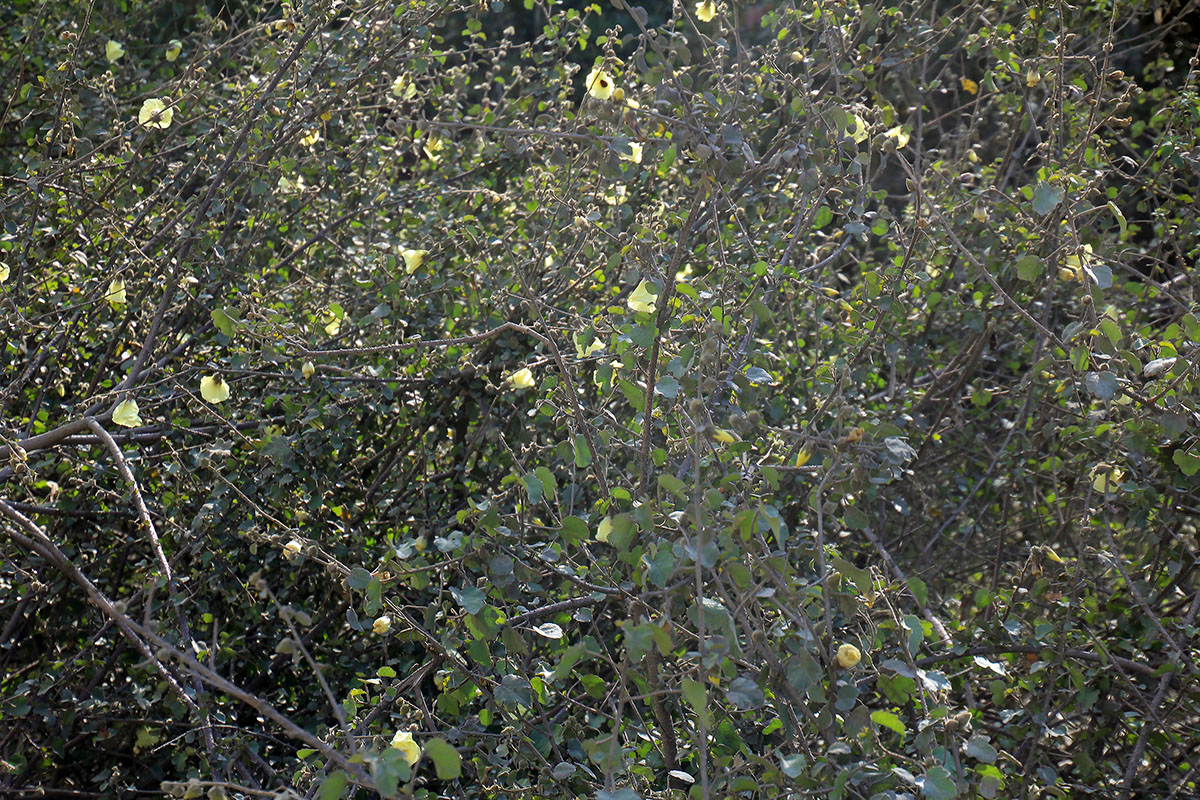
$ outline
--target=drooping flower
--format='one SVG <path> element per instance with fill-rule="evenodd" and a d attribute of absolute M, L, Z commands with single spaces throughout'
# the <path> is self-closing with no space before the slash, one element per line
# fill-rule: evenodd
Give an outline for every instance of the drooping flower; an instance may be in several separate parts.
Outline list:
<path fill-rule="evenodd" d="M 973 80 L 964 76 L 965 77 L 960 77 L 960 84 L 963 90 L 972 95 L 977 95 L 979 88 L 978 83 Z"/>
<path fill-rule="evenodd" d="M 417 91 L 416 85 L 406 75 L 398 75 L 391 84 L 391 94 L 395 97 L 405 100 L 411 99 L 416 95 Z"/>
<path fill-rule="evenodd" d="M 839 646 L 836 657 L 838 665 L 845 669 L 848 669 L 858 664 L 861 659 L 861 654 L 857 647 L 851 644 L 846 643 Z"/>
<path fill-rule="evenodd" d="M 734 443 L 738 440 L 734 432 L 723 428 L 714 428 L 711 433 L 713 440 L 723 443 L 730 444 Z"/>
<path fill-rule="evenodd" d="M 506 380 L 505 383 L 509 388 L 518 389 L 529 389 L 535 387 L 535 381 L 530 367 L 524 367 L 512 373 Z"/>
<path fill-rule="evenodd" d="M 297 539 L 293 539 L 284 544 L 284 556 L 287 560 L 292 561 L 296 560 L 302 554 L 302 543 Z"/>
<path fill-rule="evenodd" d="M 586 81 L 586 86 L 589 93 L 593 98 L 600 100 L 607 100 L 612 97 L 615 87 L 613 80 L 609 74 L 600 67 L 596 67 L 588 75 Z"/>
<path fill-rule="evenodd" d="M 411 274 L 421 267 L 425 258 L 428 254 L 428 251 L 423 249 L 405 249 L 400 251 L 405 263 L 406 273 Z"/>
<path fill-rule="evenodd" d="M 180 54 L 182 49 L 182 42 L 178 39 L 172 39 L 168 44 L 165 53 L 165 59 L 169 62 L 174 62 Z"/>
<path fill-rule="evenodd" d="M 311 378 L 315 372 L 315 366 L 312 361 L 307 361 L 302 364 L 301 372 L 304 378 L 307 379 Z"/>
<path fill-rule="evenodd" d="M 576 346 L 577 358 L 585 358 L 596 352 L 605 349 L 606 345 L 601 339 L 595 338 L 591 343 L 585 347 L 577 342 Z"/>
<path fill-rule="evenodd" d="M 123 306 L 127 303 L 127 292 L 124 282 L 119 278 L 113 278 L 108 287 L 107 293 L 104 299 L 116 310 Z"/>
<path fill-rule="evenodd" d="M 169 128 L 173 119 L 174 109 L 168 106 L 162 99 L 150 98 L 144 101 L 138 116 L 138 121 L 142 126 L 163 129 Z"/>
<path fill-rule="evenodd" d="M 895 140 L 897 147 L 901 148 L 905 147 L 909 143 L 911 134 L 903 125 L 898 125 L 887 131 L 885 135 Z"/>
<path fill-rule="evenodd" d="M 659 293 L 649 281 L 642 280 L 628 298 L 626 304 L 632 311 L 639 312 L 654 313 L 656 309 L 656 299 Z"/>
<path fill-rule="evenodd" d="M 401 751 L 410 767 L 416 764 L 421 755 L 421 749 L 419 745 L 415 743 L 411 732 L 407 731 L 398 731 L 394 736 L 391 742 L 391 747 L 395 748 Z"/>
<path fill-rule="evenodd" d="M 632 142 L 627 144 L 631 151 L 628 155 L 622 155 L 619 157 L 623 160 L 630 161 L 637 164 L 641 164 L 644 150 L 642 143 Z"/>
<path fill-rule="evenodd" d="M 202 378 L 200 384 L 201 395 L 205 401 L 216 404 L 226 401 L 230 396 L 230 391 L 228 383 L 219 375 L 207 375 Z"/>
<path fill-rule="evenodd" d="M 4 283 L 8 279 L 10 275 L 10 269 L 5 263 L 0 263 L 0 284 Z"/>
<path fill-rule="evenodd" d="M 139 408 L 135 399 L 126 399 L 119 403 L 114 410 L 112 416 L 113 423 L 122 427 L 131 428 L 139 427 L 144 424 L 139 415 Z"/>
<path fill-rule="evenodd" d="M 444 140 L 436 136 L 428 136 L 423 143 L 422 149 L 427 158 L 435 162 L 440 158 L 440 153 L 444 147 Z"/>
<path fill-rule="evenodd" d="M 385 634 L 389 631 L 392 625 L 392 618 L 388 615 L 384 615 L 375 619 L 372 626 L 373 632 L 380 635 Z"/>
<path fill-rule="evenodd" d="M 108 40 L 105 46 L 105 54 L 107 59 L 110 63 L 114 63 L 125 55 L 125 51 L 121 43 L 114 40 Z"/>
<path fill-rule="evenodd" d="M 715 16 L 717 11 L 715 2 L 712 0 L 703 0 L 696 4 L 696 15 L 699 20 L 703 22 L 710 22 Z"/>

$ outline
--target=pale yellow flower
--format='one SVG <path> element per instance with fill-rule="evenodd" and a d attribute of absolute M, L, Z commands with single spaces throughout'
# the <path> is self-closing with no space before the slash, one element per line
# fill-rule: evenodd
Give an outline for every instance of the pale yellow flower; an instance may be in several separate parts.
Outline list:
<path fill-rule="evenodd" d="M 125 55 L 125 51 L 121 43 L 114 40 L 109 40 L 105 46 L 105 54 L 107 59 L 110 63 L 114 63 Z"/>
<path fill-rule="evenodd" d="M 391 84 L 391 94 L 395 97 L 405 100 L 411 99 L 416 95 L 417 91 L 415 84 L 406 76 L 402 75 L 398 75 Z"/>
<path fill-rule="evenodd" d="M 0 284 L 4 283 L 9 277 L 11 273 L 9 268 L 5 263 L 0 263 Z"/>
<path fill-rule="evenodd" d="M 903 148 L 909 143 L 911 135 L 909 131 L 905 130 L 904 126 L 898 125 L 893 128 L 888 130 L 885 135 L 895 140 L 897 147 Z"/>
<path fill-rule="evenodd" d="M 632 311 L 639 312 L 653 313 L 656 309 L 656 299 L 659 293 L 652 290 L 654 286 L 644 279 L 638 285 L 631 294 L 627 300 L 627 305 Z"/>
<path fill-rule="evenodd" d="M 182 42 L 177 39 L 172 39 L 167 46 L 165 53 L 165 59 L 169 62 L 174 62 L 180 54 L 182 49 Z"/>
<path fill-rule="evenodd" d="M 375 619 L 372 626 L 373 632 L 380 635 L 385 634 L 389 631 L 392 625 L 392 618 L 386 614 Z"/>
<path fill-rule="evenodd" d="M 230 391 L 228 383 L 219 375 L 209 375 L 202 378 L 200 384 L 201 395 L 205 401 L 216 404 L 226 401 L 230 396 Z"/>
<path fill-rule="evenodd" d="M 165 129 L 169 128 L 173 119 L 174 109 L 170 107 L 161 99 L 151 98 L 144 101 L 138 116 L 138 123 L 144 126 Z"/>
<path fill-rule="evenodd" d="M 302 543 L 297 539 L 292 539 L 284 545 L 284 557 L 290 561 L 296 560 L 302 554 Z"/>
<path fill-rule="evenodd" d="M 581 358 L 585 358 L 596 352 L 605 349 L 606 345 L 601 339 L 597 338 L 590 344 L 585 347 L 577 343 L 576 345 L 577 357 Z"/>
<path fill-rule="evenodd" d="M 440 153 L 444 147 L 444 140 L 435 136 L 430 136 L 425 139 L 422 149 L 425 155 L 432 161 L 436 162 L 440 157 Z"/>
<path fill-rule="evenodd" d="M 712 430 L 712 436 L 713 440 L 723 443 L 731 444 L 737 442 L 737 438 L 733 431 L 721 428 L 716 428 Z"/>
<path fill-rule="evenodd" d="M 846 669 L 852 668 L 860 662 L 861 658 L 861 654 L 857 647 L 847 643 L 839 646 L 836 657 L 838 665 Z"/>
<path fill-rule="evenodd" d="M 506 380 L 504 384 L 514 389 L 529 389 L 535 387 L 535 381 L 530 367 L 524 367 L 512 373 Z"/>
<path fill-rule="evenodd" d="M 631 151 L 629 155 L 621 155 L 620 158 L 638 164 L 642 162 L 643 153 L 644 149 L 642 144 L 635 142 L 630 142 L 628 145 Z"/>
<path fill-rule="evenodd" d="M 400 750 L 404 756 L 410 767 L 416 764 L 421 755 L 421 748 L 415 742 L 410 731 L 398 731 L 394 736 L 391 742 L 391 747 L 395 748 Z"/>
<path fill-rule="evenodd" d="M 405 249 L 400 251 L 405 263 L 406 273 L 411 274 L 421 267 L 425 258 L 428 254 L 428 251 L 423 249 Z"/>
<path fill-rule="evenodd" d="M 303 377 L 307 379 L 311 378 L 315 372 L 315 365 L 310 360 L 303 363 L 301 370 Z"/>
<path fill-rule="evenodd" d="M 587 77 L 585 84 L 590 95 L 594 98 L 600 100 L 607 100 L 612 97 L 615 87 L 613 80 L 609 74 L 601 68 L 597 67 L 592 70 Z"/>
<path fill-rule="evenodd" d="M 139 408 L 135 399 L 127 399 L 118 404 L 114 410 L 112 416 L 113 423 L 122 427 L 133 428 L 138 427 L 144 424 L 139 415 Z"/>
<path fill-rule="evenodd" d="M 716 15 L 717 9 L 714 0 L 703 0 L 696 4 L 696 15 L 699 20 L 703 22 L 710 22 Z"/>
<path fill-rule="evenodd" d="M 124 282 L 119 278 L 113 278 L 108 287 L 107 293 L 104 299 L 108 301 L 115 311 L 127 303 L 127 292 Z"/>

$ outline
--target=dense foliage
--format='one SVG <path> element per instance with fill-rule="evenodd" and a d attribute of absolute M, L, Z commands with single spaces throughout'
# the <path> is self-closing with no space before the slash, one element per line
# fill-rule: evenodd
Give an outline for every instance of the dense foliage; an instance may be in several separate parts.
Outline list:
<path fill-rule="evenodd" d="M 1174 1 L 804 0 L 670 4 L 335 0 L 13 0 L 0 10 L 0 348 L 0 793 L 17 797 L 267 797 L 712 798 L 1195 797 L 1200 791 L 1200 510 L 1199 303 L 1200 50 Z"/>

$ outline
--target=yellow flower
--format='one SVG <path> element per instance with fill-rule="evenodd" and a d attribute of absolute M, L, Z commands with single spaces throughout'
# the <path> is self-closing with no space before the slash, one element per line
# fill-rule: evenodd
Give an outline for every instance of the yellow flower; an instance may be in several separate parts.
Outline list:
<path fill-rule="evenodd" d="M 211 375 L 202 377 L 200 384 L 201 395 L 205 401 L 216 404 L 223 402 L 230 397 L 230 390 L 226 381 L 219 375 Z"/>
<path fill-rule="evenodd" d="M 315 365 L 310 361 L 306 361 L 302 366 L 301 371 L 304 378 L 308 379 L 312 377 L 315 372 Z"/>
<path fill-rule="evenodd" d="M 140 426 L 144 424 L 139 415 L 139 408 L 135 399 L 128 399 L 119 403 L 115 408 L 112 415 L 112 419 L 113 423 L 122 427 L 133 428 Z"/>
<path fill-rule="evenodd" d="M 704 0 L 696 4 L 696 15 L 699 20 L 703 22 L 709 22 L 715 17 L 717 9 L 714 0 Z"/>
<path fill-rule="evenodd" d="M 105 298 L 115 310 L 126 304 L 127 300 L 127 294 L 124 282 L 119 278 L 113 278 L 109 285 Z"/>
<path fill-rule="evenodd" d="M 299 139 L 301 145 L 308 147 L 315 145 L 321 138 L 320 134 L 315 128 Z"/>
<path fill-rule="evenodd" d="M 404 756 L 410 767 L 416 764 L 421 755 L 421 748 L 415 742 L 410 731 L 398 731 L 394 736 L 391 742 L 391 747 L 395 748 L 400 750 Z"/>
<path fill-rule="evenodd" d="M 846 135 L 850 136 L 856 143 L 861 143 L 867 139 L 869 135 L 869 131 L 867 122 L 859 116 L 854 114 L 848 114 L 848 123 L 846 131 Z"/>
<path fill-rule="evenodd" d="M 423 145 L 423 151 L 428 158 L 435 162 L 439 159 L 439 155 L 444 146 L 444 142 L 441 138 L 434 136 L 428 136 Z"/>
<path fill-rule="evenodd" d="M 165 59 L 169 62 L 174 62 L 180 54 L 182 49 L 182 42 L 177 39 L 172 39 L 167 46 L 165 53 Z"/>
<path fill-rule="evenodd" d="M 838 665 L 845 669 L 852 668 L 860 662 L 861 658 L 861 654 L 857 647 L 851 644 L 843 644 L 838 647 L 836 658 Z"/>
<path fill-rule="evenodd" d="M 411 274 L 421 267 L 425 258 L 428 254 L 428 251 L 423 249 L 405 249 L 400 252 L 404 260 L 407 274 Z"/>
<path fill-rule="evenodd" d="M 1026 83 L 1027 87 L 1032 88 L 1036 86 L 1041 80 L 1040 74 L 1032 68 L 1030 68 L 1027 73 L 1026 78 Z"/>
<path fill-rule="evenodd" d="M 659 293 L 648 281 L 642 280 L 634 290 L 629 297 L 626 304 L 632 311 L 639 312 L 653 313 L 656 309 L 656 299 Z"/>
<path fill-rule="evenodd" d="M 105 54 L 107 59 L 110 63 L 114 63 L 124 56 L 125 51 L 122 45 L 114 40 L 109 40 L 105 46 Z"/>
<path fill-rule="evenodd" d="M 811 452 L 806 448 L 801 448 L 796 456 L 794 466 L 801 467 L 808 463 L 811 458 Z"/>
<path fill-rule="evenodd" d="M 392 618 L 386 614 L 375 619 L 372 626 L 373 632 L 380 635 L 386 634 L 390 629 L 392 625 Z"/>
<path fill-rule="evenodd" d="M 405 100 L 411 99 L 416 95 L 417 91 L 415 84 L 403 75 L 398 75 L 391 84 L 391 94 L 395 97 Z"/>
<path fill-rule="evenodd" d="M 738 440 L 736 436 L 733 432 L 726 429 L 718 428 L 714 428 L 711 435 L 713 440 L 720 442 L 729 444 L 734 443 Z"/>
<path fill-rule="evenodd" d="M 142 126 L 163 129 L 169 128 L 173 119 L 174 109 L 168 106 L 162 99 L 151 98 L 144 101 L 138 116 L 138 121 Z"/>
<path fill-rule="evenodd" d="M 606 345 L 600 338 L 595 338 L 592 343 L 584 347 L 577 343 L 576 348 L 578 358 L 585 358 L 596 352 L 605 349 Z"/>
<path fill-rule="evenodd" d="M 528 389 L 534 387 L 535 382 L 530 368 L 524 367 L 514 372 L 506 379 L 505 383 L 510 387 L 516 389 Z"/>
<path fill-rule="evenodd" d="M 284 545 L 284 557 L 290 561 L 294 561 L 301 555 L 302 549 L 302 543 L 297 539 L 292 539 Z"/>
<path fill-rule="evenodd" d="M 586 82 L 586 86 L 590 95 L 596 99 L 601 100 L 607 100 L 611 98 L 615 88 L 614 83 L 610 75 L 601 68 L 597 67 L 592 70 L 587 77 Z"/>
<path fill-rule="evenodd" d="M 4 283 L 10 275 L 10 269 L 5 263 L 0 263 L 0 284 Z"/>
<path fill-rule="evenodd" d="M 978 93 L 979 87 L 977 83 L 971 79 L 964 76 L 965 77 L 960 77 L 960 84 L 963 90 L 972 95 L 976 95 Z"/>
<path fill-rule="evenodd" d="M 1102 463 L 1097 465 L 1092 474 L 1094 490 L 1101 493 L 1113 493 L 1120 490 L 1120 485 L 1124 477 L 1123 471 L 1118 467 Z"/>
<path fill-rule="evenodd" d="M 906 131 L 904 127 L 899 125 L 887 131 L 885 135 L 894 139 L 897 147 L 903 148 L 910 142 L 910 132 Z"/>
<path fill-rule="evenodd" d="M 630 142 L 628 145 L 631 151 L 629 155 L 621 155 L 620 158 L 638 164 L 642 162 L 643 153 L 644 149 L 642 144 L 635 142 Z"/>

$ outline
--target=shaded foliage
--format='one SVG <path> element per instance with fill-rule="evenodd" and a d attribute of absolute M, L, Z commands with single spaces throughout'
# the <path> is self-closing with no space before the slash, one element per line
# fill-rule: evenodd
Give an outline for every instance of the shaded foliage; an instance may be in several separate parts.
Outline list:
<path fill-rule="evenodd" d="M 0 667 L 0 787 L 19 796 L 49 788 L 105 797 L 160 790 L 176 796 L 463 797 L 865 797 L 1190 796 L 1197 792 L 1197 471 L 1199 72 L 1183 19 L 1141 3 L 809 2 L 667 6 L 461 2 L 17 2 L 3 12 L 0 285 Z"/>

